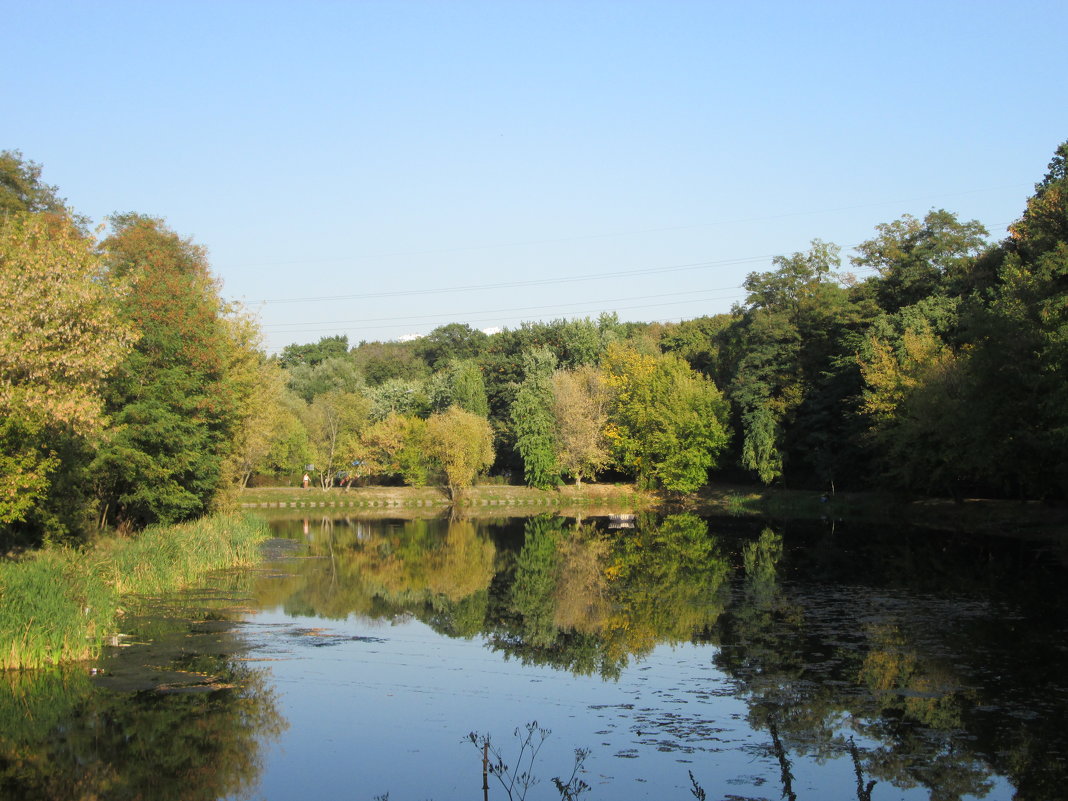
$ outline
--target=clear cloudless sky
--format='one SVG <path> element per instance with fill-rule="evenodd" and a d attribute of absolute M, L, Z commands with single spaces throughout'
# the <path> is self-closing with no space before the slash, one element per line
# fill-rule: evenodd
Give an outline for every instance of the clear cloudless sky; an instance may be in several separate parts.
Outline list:
<path fill-rule="evenodd" d="M 422 334 L 451 321 L 486 328 L 617 311 L 623 320 L 680 320 L 729 310 L 747 273 L 770 268 L 772 256 L 805 250 L 814 237 L 842 245 L 845 269 L 851 247 L 873 236 L 875 224 L 940 207 L 985 224 L 996 240 L 1019 214 L 1059 143 L 1068 138 L 1068 2 L 1046 2 L 659 2 L 399 0 L 388 2 L 146 1 L 1 1 L 0 6 L 0 148 L 21 150 L 80 212 L 101 223 L 112 212 L 134 211 L 164 218 L 173 230 L 207 247 L 225 297 L 241 301 L 260 316 L 268 350 L 342 333 L 353 343 Z"/>

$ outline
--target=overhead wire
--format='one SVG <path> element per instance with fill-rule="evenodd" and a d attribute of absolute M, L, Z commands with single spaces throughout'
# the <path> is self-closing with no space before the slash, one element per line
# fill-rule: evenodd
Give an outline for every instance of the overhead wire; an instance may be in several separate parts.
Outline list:
<path fill-rule="evenodd" d="M 317 325 L 342 325 L 389 321 L 420 321 L 431 320 L 447 317 L 466 317 L 470 315 L 497 314 L 566 308 L 574 306 L 587 306 L 593 303 L 601 304 L 626 302 L 687 295 L 689 300 L 694 300 L 694 293 L 703 294 L 717 292 L 731 291 L 741 288 L 737 285 L 724 287 L 618 298 L 570 303 L 557 303 L 546 305 L 516 307 L 460 312 L 437 313 L 428 315 L 393 316 L 342 320 L 333 320 L 315 321 Z M 294 323 L 277 323 L 265 325 L 264 328 L 303 326 L 309 324 L 303 321 Z M 703 300 L 712 300 L 718 298 L 699 298 Z"/>
<path fill-rule="evenodd" d="M 264 300 L 262 304 L 356 300 L 530 287 L 651 275 L 761 262 L 773 259 L 776 255 L 762 255 L 732 259 L 714 260 L 656 267 L 559 277 L 422 289 L 412 289 L 356 294 Z M 318 333 L 333 330 L 313 326 L 336 325 L 358 325 L 374 330 L 410 327 L 414 323 L 432 320 L 454 320 L 460 316 L 471 322 L 493 322 L 502 323 L 524 318 L 515 316 L 501 317 L 502 313 L 520 311 L 526 312 L 580 305 L 586 306 L 625 302 L 640 298 L 621 298 L 617 299 L 585 301 L 576 303 L 493 309 L 470 312 L 445 312 L 428 315 L 394 316 L 354 320 L 316 321 L 270 324 L 264 327 L 273 329 L 268 334 Z M 742 289 L 741 284 L 733 286 L 683 292 L 640 296 L 644 299 L 682 294 L 691 295 L 685 301 L 636 305 L 607 309 L 603 307 L 584 311 L 566 313 L 562 316 L 580 316 L 608 311 L 630 311 L 704 300 L 727 300 L 742 296 L 731 296 L 724 298 L 693 298 L 694 293 L 704 293 Z M 877 270 L 873 267 L 854 267 L 853 273 L 872 273 Z M 473 319 L 471 315 L 496 315 L 492 318 Z M 1008 223 L 999 223 L 986 226 L 990 231 Z M 366 326 L 371 322 L 382 322 L 382 325 Z M 285 330 L 278 330 L 280 326 L 286 326 Z M 847 249 L 856 249 L 856 244 Z"/>
<path fill-rule="evenodd" d="M 300 264 L 318 264 L 344 262 L 351 262 L 358 258 L 367 259 L 479 251 L 536 245 L 574 242 L 712 227 L 724 225 L 737 225 L 821 214 L 828 214 L 889 205 L 899 205 L 941 198 L 950 198 L 995 191 L 1030 187 L 1029 183 L 965 190 L 949 193 L 940 193 L 904 199 L 876 201 L 829 208 L 784 212 L 777 214 L 677 225 L 663 226 L 563 237 L 553 237 L 447 248 L 436 248 L 367 254 L 357 257 L 350 255 L 310 259 L 306 258 L 240 263 L 229 266 L 238 268 Z"/>
<path fill-rule="evenodd" d="M 732 259 L 696 262 L 660 267 L 652 267 L 579 275 L 502 282 L 421 289 L 408 289 L 377 292 L 292 298 L 265 299 L 258 302 L 264 304 L 272 304 L 367 299 L 412 296 L 540 286 L 627 277 L 658 274 L 758 262 L 773 258 L 773 254 Z"/>

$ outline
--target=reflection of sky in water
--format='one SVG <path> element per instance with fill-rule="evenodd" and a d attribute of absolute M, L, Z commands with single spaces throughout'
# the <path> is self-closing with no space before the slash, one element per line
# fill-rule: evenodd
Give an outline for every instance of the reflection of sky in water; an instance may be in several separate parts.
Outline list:
<path fill-rule="evenodd" d="M 257 648 L 249 657 L 268 659 L 281 711 L 291 725 L 281 740 L 267 747 L 258 797 L 273 799 L 345 798 L 369 799 L 388 791 L 392 800 L 472 798 L 481 791 L 481 757 L 465 737 L 468 731 L 490 732 L 510 763 L 518 751 L 512 729 L 534 719 L 551 731 L 534 768 L 542 782 L 528 798 L 558 798 L 550 777 L 570 774 L 573 747 L 591 747 L 585 779 L 594 788 L 590 798 L 635 799 L 690 798 L 688 770 L 692 770 L 711 798 L 776 798 L 780 796 L 779 768 L 766 731 L 753 732 L 746 723 L 747 705 L 733 695 L 733 683 L 711 664 L 715 648 L 703 646 L 658 647 L 648 658 L 627 668 L 617 682 L 509 661 L 485 648 L 481 640 L 446 639 L 414 619 L 391 623 L 357 618 L 339 621 L 287 616 L 278 609 L 252 615 L 245 630 Z M 797 798 L 821 798 L 820 789 L 835 788 L 835 796 L 852 797 L 855 779 L 849 758 L 818 763 L 791 755 Z M 872 798 L 928 798 L 925 789 L 907 791 L 879 782 Z M 1000 782 L 987 798 L 1010 798 L 1012 789 Z M 505 797 L 491 785 L 491 798 Z"/>

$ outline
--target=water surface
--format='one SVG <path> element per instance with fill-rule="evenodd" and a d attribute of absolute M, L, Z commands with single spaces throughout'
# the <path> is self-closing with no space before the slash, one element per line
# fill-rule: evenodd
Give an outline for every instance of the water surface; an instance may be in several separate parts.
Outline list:
<path fill-rule="evenodd" d="M 0 798 L 252 798 L 453 799 L 482 797 L 481 755 L 466 734 L 486 734 L 514 766 L 526 723 L 550 731 L 531 770 L 541 781 L 526 798 L 558 798 L 550 779 L 571 775 L 575 748 L 589 749 L 580 778 L 589 784 L 588 799 L 693 798 L 691 774 L 710 799 L 1056 799 L 1068 784 L 1064 722 L 1068 717 L 1068 598 L 1063 553 L 1040 544 L 956 534 L 674 516 L 633 520 L 538 518 L 491 521 L 278 518 L 268 561 L 255 571 L 216 577 L 211 588 L 178 598 L 146 600 L 128 613 L 128 635 L 96 665 L 48 675 L 7 675 L 0 686 Z M 489 798 L 508 797 L 492 783 Z"/>

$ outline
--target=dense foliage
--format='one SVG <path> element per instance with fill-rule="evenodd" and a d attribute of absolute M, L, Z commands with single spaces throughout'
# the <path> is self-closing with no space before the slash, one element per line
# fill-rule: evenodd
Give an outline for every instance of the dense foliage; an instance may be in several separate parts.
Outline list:
<path fill-rule="evenodd" d="M 849 260 L 862 279 L 843 271 L 839 247 L 815 239 L 809 251 L 776 257 L 771 270 L 745 278 L 746 300 L 729 313 L 671 324 L 622 323 L 615 317 L 528 323 L 490 335 L 455 322 L 412 342 L 349 342 L 344 335 L 288 346 L 275 358 L 259 349 L 256 324 L 223 304 L 202 248 L 154 218 L 131 213 L 114 217 L 109 235 L 98 244 L 33 163 L 13 151 L 0 152 L 0 303 L 6 322 L 0 337 L 0 523 L 6 534 L 39 540 L 77 535 L 92 521 L 135 527 L 195 517 L 210 507 L 220 491 L 265 473 L 293 484 L 307 470 L 323 488 L 356 480 L 446 484 L 455 492 L 487 472 L 542 487 L 610 475 L 673 492 L 694 492 L 715 476 L 824 489 L 878 487 L 960 497 L 967 493 L 1064 500 L 1068 486 L 1068 152 L 1065 142 L 1004 242 L 990 243 L 982 226 L 940 209 L 882 224 Z M 470 446 L 463 454 L 442 451 L 446 440 Z"/>

